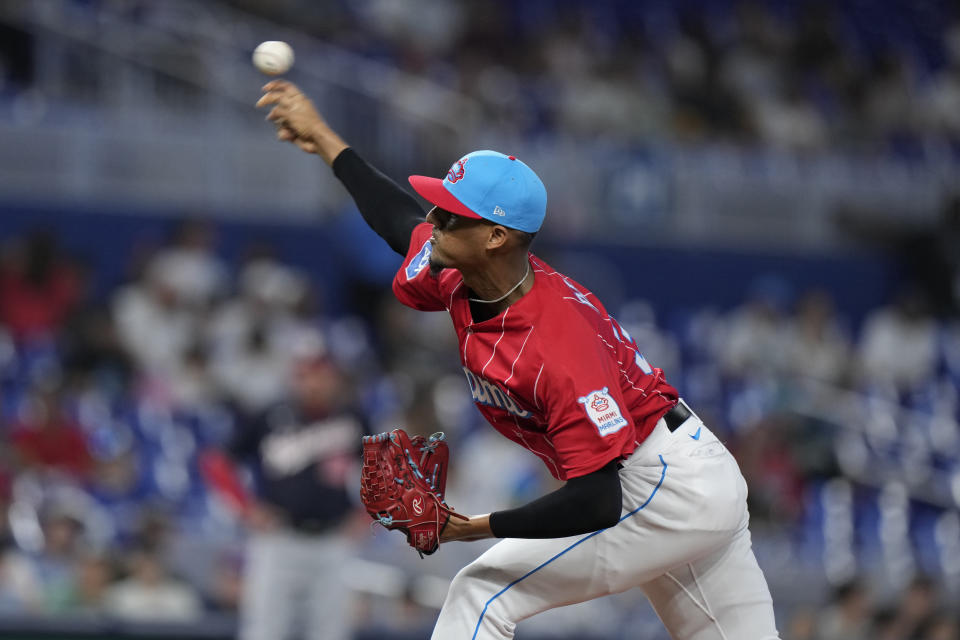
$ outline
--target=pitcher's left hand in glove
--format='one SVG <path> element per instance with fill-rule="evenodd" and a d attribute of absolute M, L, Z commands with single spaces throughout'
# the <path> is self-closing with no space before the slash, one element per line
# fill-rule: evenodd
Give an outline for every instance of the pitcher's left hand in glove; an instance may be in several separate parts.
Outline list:
<path fill-rule="evenodd" d="M 443 433 L 437 433 L 427 438 L 416 436 L 412 440 L 404 430 L 396 429 L 390 432 L 363 438 L 363 463 L 361 479 L 361 499 L 371 517 L 389 530 L 398 529 L 406 534 L 408 543 L 422 554 L 433 554 L 439 546 L 440 535 L 451 515 L 467 520 L 465 516 L 456 513 L 443 501 L 449 452 Z"/>

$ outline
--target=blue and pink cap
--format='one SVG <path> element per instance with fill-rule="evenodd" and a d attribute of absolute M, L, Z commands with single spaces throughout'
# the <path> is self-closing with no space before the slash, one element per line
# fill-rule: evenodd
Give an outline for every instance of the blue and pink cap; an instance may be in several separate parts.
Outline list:
<path fill-rule="evenodd" d="M 455 214 L 476 219 L 485 219 L 504 226 L 526 232 L 533 233 L 539 230 L 544 219 L 547 200 L 545 186 L 533 170 L 515 157 L 488 150 L 473 151 L 454 163 L 444 179 L 415 175 L 409 177 L 409 182 L 416 192 L 432 204 Z"/>

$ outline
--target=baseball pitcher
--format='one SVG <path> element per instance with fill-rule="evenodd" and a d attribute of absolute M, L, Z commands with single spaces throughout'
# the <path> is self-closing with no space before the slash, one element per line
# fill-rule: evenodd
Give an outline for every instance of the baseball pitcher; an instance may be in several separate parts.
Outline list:
<path fill-rule="evenodd" d="M 456 515 L 434 491 L 442 487 L 425 462 L 435 453 L 405 443 L 402 433 L 392 432 L 366 444 L 417 452 L 411 455 L 369 450 L 370 469 L 385 457 L 397 464 L 395 484 L 409 487 L 412 497 L 396 508 L 377 505 L 389 480 L 371 473 L 364 481 L 368 510 L 386 526 L 404 528 L 411 544 L 426 554 L 453 540 L 503 539 L 455 576 L 433 632 L 434 640 L 513 639 L 517 623 L 541 611 L 639 587 L 646 595 L 673 638 L 685 640 L 766 640 L 778 638 L 769 588 L 752 552 L 746 504 L 747 488 L 736 461 L 623 329 L 592 293 L 529 252 L 530 244 L 545 219 L 547 197 L 543 182 L 520 158 L 491 151 L 474 151 L 457 160 L 442 179 L 411 175 L 410 186 L 433 206 L 426 217 L 415 199 L 359 156 L 328 125 L 296 86 L 280 79 L 267 84 L 257 106 L 272 106 L 267 118 L 276 125 L 278 138 L 322 157 L 351 194 L 365 220 L 404 260 L 392 284 L 399 301 L 418 310 L 449 312 L 459 340 L 459 357 L 474 402 L 493 428 L 543 461 L 551 475 L 566 483 L 556 491 L 518 508 L 471 516 Z M 430 523 L 412 519 L 429 504 Z"/>

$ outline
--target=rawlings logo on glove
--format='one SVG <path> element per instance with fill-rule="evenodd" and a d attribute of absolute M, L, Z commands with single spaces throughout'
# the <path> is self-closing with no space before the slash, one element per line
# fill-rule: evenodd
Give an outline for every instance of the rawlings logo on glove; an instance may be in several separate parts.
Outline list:
<path fill-rule="evenodd" d="M 442 431 L 427 438 L 416 436 L 412 440 L 404 430 L 396 429 L 390 432 L 363 437 L 363 464 L 361 478 L 361 499 L 371 517 L 389 530 L 399 529 L 406 534 L 408 543 L 423 555 L 435 553 L 439 545 L 440 535 L 451 515 L 467 520 L 465 516 L 456 513 L 443 501 L 449 453 Z"/>

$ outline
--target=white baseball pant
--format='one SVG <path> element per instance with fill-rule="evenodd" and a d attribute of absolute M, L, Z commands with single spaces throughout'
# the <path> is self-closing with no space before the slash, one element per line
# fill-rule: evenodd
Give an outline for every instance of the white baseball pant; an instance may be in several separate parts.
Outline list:
<path fill-rule="evenodd" d="M 588 535 L 546 540 L 504 539 L 459 572 L 452 582 L 432 636 L 433 640 L 488 640 L 513 638 L 517 622 L 546 610 L 640 587 L 674 640 L 777 640 L 771 594 L 753 553 L 748 525 L 747 485 L 734 458 L 695 414 L 671 433 L 662 418 L 650 436 L 623 464 L 620 474 L 623 497 L 622 517 L 617 525 Z"/>

